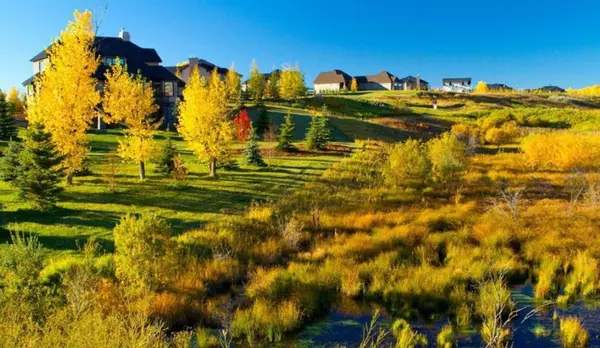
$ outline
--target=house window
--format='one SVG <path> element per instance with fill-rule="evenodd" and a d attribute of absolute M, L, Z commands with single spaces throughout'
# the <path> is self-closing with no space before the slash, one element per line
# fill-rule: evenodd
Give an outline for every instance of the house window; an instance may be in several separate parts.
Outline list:
<path fill-rule="evenodd" d="M 173 82 L 164 82 L 164 96 L 169 97 L 173 97 L 174 95 L 173 88 Z"/>
<path fill-rule="evenodd" d="M 124 58 L 118 57 L 105 57 L 104 59 L 103 57 L 103 62 L 107 65 L 116 65 L 114 64 L 125 65 L 126 63 L 126 59 Z"/>

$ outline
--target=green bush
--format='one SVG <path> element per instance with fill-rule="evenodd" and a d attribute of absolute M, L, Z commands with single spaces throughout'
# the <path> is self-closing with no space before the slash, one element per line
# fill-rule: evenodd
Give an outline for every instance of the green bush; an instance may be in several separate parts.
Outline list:
<path fill-rule="evenodd" d="M 431 164 L 427 156 L 426 147 L 418 140 L 409 139 L 405 142 L 396 144 L 389 152 L 388 160 L 383 170 L 384 177 L 387 183 L 393 186 L 409 186 L 413 183 L 422 183 L 427 177 L 431 168 Z"/>

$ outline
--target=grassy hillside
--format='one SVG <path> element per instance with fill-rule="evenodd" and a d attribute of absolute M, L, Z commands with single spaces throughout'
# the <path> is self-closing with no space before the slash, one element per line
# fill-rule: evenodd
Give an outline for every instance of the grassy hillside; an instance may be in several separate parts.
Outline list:
<path fill-rule="evenodd" d="M 15 189 L 5 183 L 0 183 L 0 201 L 3 205 L 2 221 L 5 229 L 1 234 L 1 242 L 10 240 L 9 231 L 31 232 L 38 235 L 44 246 L 55 251 L 77 251 L 77 244 L 91 235 L 99 238 L 108 250 L 112 250 L 112 230 L 124 213 L 155 213 L 167 219 L 176 233 L 201 226 L 208 221 L 214 221 L 228 215 L 241 213 L 251 202 L 275 199 L 285 192 L 302 186 L 304 182 L 317 176 L 344 154 L 342 153 L 302 154 L 278 154 L 274 160 L 272 168 L 242 168 L 235 170 L 219 169 L 217 181 L 208 177 L 206 167 L 193 156 L 179 136 L 173 136 L 176 145 L 184 157 L 190 173 L 186 184 L 180 184 L 153 172 L 155 165 L 150 163 L 147 169 L 147 179 L 143 181 L 138 180 L 138 165 L 129 163 L 120 163 L 118 170 L 118 185 L 114 193 L 110 192 L 103 181 L 103 175 L 107 172 L 106 155 L 115 152 L 121 133 L 115 129 L 106 133 L 92 134 L 91 139 L 91 152 L 89 164 L 89 174 L 75 178 L 75 185 L 66 188 L 59 198 L 58 208 L 51 212 L 43 213 L 30 209 L 29 204 L 20 200 Z M 156 137 L 159 142 L 165 141 L 166 133 L 161 133 Z M 264 142 L 261 146 L 274 146 Z"/>

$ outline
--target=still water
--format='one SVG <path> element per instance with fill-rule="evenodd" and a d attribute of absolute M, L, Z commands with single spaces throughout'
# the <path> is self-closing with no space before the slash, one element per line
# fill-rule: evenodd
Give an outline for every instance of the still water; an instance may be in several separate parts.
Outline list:
<path fill-rule="evenodd" d="M 579 301 L 568 308 L 561 308 L 554 306 L 550 306 L 532 316 L 527 320 L 523 321 L 524 316 L 535 307 L 532 296 L 534 291 L 531 285 L 513 288 L 513 296 L 518 308 L 525 308 L 513 324 L 513 338 L 514 347 L 560 347 L 558 328 L 559 322 L 552 319 L 555 309 L 559 316 L 578 316 L 589 333 L 591 347 L 600 347 L 600 307 L 598 302 Z M 373 311 L 377 305 L 350 301 L 343 301 L 332 309 L 325 318 L 308 326 L 281 344 L 282 347 L 358 347 L 362 337 L 363 328 L 371 321 Z M 412 327 L 419 332 L 426 335 L 430 347 L 435 345 L 436 336 L 442 327 L 448 323 L 448 319 L 443 317 L 429 322 L 419 321 L 411 322 Z M 482 347 L 482 341 L 477 330 L 460 333 L 456 339 L 459 347 Z M 389 327 L 394 319 L 382 310 L 378 324 L 384 327 Z M 537 325 L 542 325 L 550 334 L 545 337 L 536 337 L 532 330 Z"/>

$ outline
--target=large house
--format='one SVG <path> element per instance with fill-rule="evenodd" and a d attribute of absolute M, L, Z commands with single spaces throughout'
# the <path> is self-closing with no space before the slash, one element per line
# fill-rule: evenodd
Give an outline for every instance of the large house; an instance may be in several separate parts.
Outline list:
<path fill-rule="evenodd" d="M 362 91 L 381 90 L 405 90 L 428 89 L 429 83 L 420 79 L 420 75 L 416 77 L 408 76 L 402 79 L 386 71 L 382 71 L 378 74 L 365 76 L 352 76 L 341 70 L 337 69 L 332 71 L 322 72 L 318 75 L 314 82 L 315 93 L 319 94 L 326 93 L 336 93 L 342 91 L 346 91 L 351 89 L 352 78 L 356 80 L 358 86 L 358 90 Z"/>
<path fill-rule="evenodd" d="M 472 86 L 471 84 L 472 80 L 471 78 L 444 78 L 442 81 L 442 90 L 448 92 L 452 92 L 467 93 L 471 92 Z"/>
<path fill-rule="evenodd" d="M 167 67 L 167 69 L 182 80 L 187 83 L 191 74 L 193 70 L 197 68 L 199 71 L 200 76 L 208 80 L 211 76 L 212 72 L 216 69 L 221 79 L 225 79 L 229 69 L 218 66 L 214 64 L 203 59 L 195 58 L 189 58 L 186 62 L 178 64 L 177 66 L 173 66 Z"/>
<path fill-rule="evenodd" d="M 170 127 L 176 122 L 175 115 L 175 110 L 179 95 L 184 83 L 165 67 L 161 65 L 162 61 L 156 50 L 149 48 L 143 48 L 131 42 L 130 33 L 122 30 L 117 37 L 107 37 L 95 36 L 93 47 L 101 59 L 101 63 L 94 76 L 99 80 L 100 90 L 104 84 L 106 72 L 112 64 L 126 64 L 129 72 L 133 74 L 138 72 L 147 80 L 151 82 L 154 90 L 156 102 L 159 106 L 158 117 L 162 118 L 165 126 Z M 32 94 L 36 77 L 43 73 L 51 58 L 48 54 L 48 49 L 44 49 L 30 60 L 33 65 L 33 76 L 22 83 Z"/>

